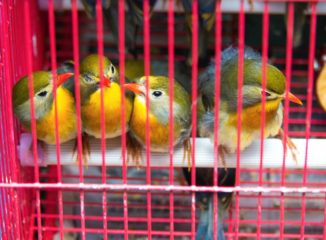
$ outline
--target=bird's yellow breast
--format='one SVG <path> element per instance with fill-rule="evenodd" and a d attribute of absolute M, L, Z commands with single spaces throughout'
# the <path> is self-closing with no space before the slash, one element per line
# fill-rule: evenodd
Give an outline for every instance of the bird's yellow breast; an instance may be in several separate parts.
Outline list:
<path fill-rule="evenodd" d="M 242 109 L 242 128 L 245 129 L 250 130 L 260 129 L 261 124 L 261 120 L 262 104 L 260 103 L 253 106 Z M 277 112 L 279 104 L 280 104 L 281 100 L 279 97 L 278 99 L 271 101 L 266 101 L 265 108 L 265 119 L 266 123 L 270 122 L 275 116 Z M 229 121 L 228 119 L 228 124 L 235 126 L 237 125 L 237 115 L 237 113 L 230 114 Z"/>
<path fill-rule="evenodd" d="M 162 124 L 153 114 L 149 113 L 149 124 L 150 138 L 151 150 L 161 152 L 167 151 L 169 147 L 169 124 Z M 136 96 L 134 102 L 133 109 L 133 113 L 130 122 L 130 126 L 131 130 L 137 139 L 144 145 L 146 140 L 146 106 L 140 98 Z M 180 138 L 180 131 L 181 126 L 175 120 L 174 125 L 174 144 L 177 144 Z"/>
<path fill-rule="evenodd" d="M 75 104 L 74 99 L 72 95 L 68 90 L 61 86 L 61 87 L 57 88 L 57 94 L 56 98 L 57 104 L 58 129 L 59 133 L 60 143 L 68 141 L 76 137 L 76 117 Z M 36 122 L 37 135 L 38 139 L 42 140 L 49 144 L 55 144 L 55 106 L 53 101 L 51 109 L 44 117 Z"/>
<path fill-rule="evenodd" d="M 105 121 L 105 132 L 107 138 L 112 138 L 121 135 L 121 94 L 120 85 L 116 83 L 111 83 L 111 87 L 105 87 L 103 90 L 104 107 Z M 88 101 L 82 106 L 81 110 L 83 130 L 87 133 L 97 138 L 101 138 L 101 103 L 100 99 L 101 95 L 100 89 L 93 93 Z M 129 121 L 132 108 L 132 100 L 126 97 L 125 100 L 125 118 L 127 124 Z M 128 129 L 128 126 L 125 127 Z"/>
<path fill-rule="evenodd" d="M 262 104 L 256 104 L 255 106 L 249 107 L 243 109 L 241 117 L 242 119 L 240 141 L 240 149 L 243 150 L 248 146 L 255 140 L 260 138 L 261 118 Z M 267 101 L 265 107 L 265 121 L 264 138 L 276 135 L 281 127 L 283 114 L 282 109 L 281 99 L 277 99 L 272 101 Z M 237 145 L 237 113 L 232 113 L 227 116 L 225 123 L 219 130 L 219 143 L 224 146 L 228 148 L 230 152 L 235 152 Z"/>

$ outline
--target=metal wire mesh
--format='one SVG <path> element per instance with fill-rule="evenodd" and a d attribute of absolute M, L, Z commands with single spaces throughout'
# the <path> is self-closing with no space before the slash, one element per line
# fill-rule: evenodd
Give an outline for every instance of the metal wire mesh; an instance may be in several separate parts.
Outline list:
<path fill-rule="evenodd" d="M 101 143 L 102 167 L 82 167 L 82 125 L 80 115 L 80 96 L 78 79 L 75 88 L 78 133 L 77 146 L 78 165 L 60 167 L 60 144 L 56 149 L 58 166 L 39 168 L 35 123 L 32 127 L 33 143 L 31 151 L 35 168 L 22 166 L 17 154 L 21 130 L 13 115 L 12 106 L 12 86 L 22 76 L 28 74 L 32 84 L 32 71 L 39 69 L 51 69 L 53 76 L 58 65 L 69 58 L 75 61 L 75 74 L 77 80 L 79 75 L 79 60 L 91 53 L 97 52 L 108 57 L 119 65 L 121 84 L 124 80 L 125 60 L 133 57 L 125 51 L 124 37 L 125 1 L 118 1 L 118 21 L 120 25 L 119 35 L 116 39 L 102 17 L 102 1 L 96 1 L 96 17 L 90 20 L 83 11 L 77 9 L 77 0 L 71 0 L 71 10 L 55 11 L 54 0 L 49 0 L 47 10 L 40 10 L 36 0 L 13 1 L 5 0 L 0 2 L 1 33 L 0 38 L 0 79 L 1 83 L 0 142 L 1 155 L 0 166 L 0 233 L 3 239 L 52 239 L 57 232 L 62 239 L 69 233 L 82 239 L 109 239 L 195 239 L 199 212 L 195 199 L 195 193 L 200 190 L 215 191 L 227 191 L 227 189 L 213 187 L 199 188 L 195 181 L 196 107 L 193 108 L 192 117 L 193 126 L 192 133 L 192 186 L 187 185 L 179 169 L 173 166 L 173 151 L 169 152 L 170 166 L 157 168 L 150 167 L 151 158 L 148 130 L 146 144 L 147 148 L 145 165 L 139 169 L 127 166 L 126 151 L 126 136 L 122 133 L 121 144 L 122 167 L 105 166 L 105 160 L 111 157 L 105 152 L 104 115 L 102 111 L 102 136 Z M 216 82 L 219 80 L 221 50 L 232 43 L 239 48 L 239 68 L 238 83 L 242 86 L 242 77 L 244 46 L 248 45 L 262 52 L 263 66 L 269 61 L 281 69 L 288 79 L 287 89 L 299 96 L 304 101 L 304 107 L 298 107 L 285 100 L 284 130 L 289 136 L 306 139 L 306 148 L 301 151 L 308 151 L 310 138 L 326 138 L 326 113 L 319 107 L 314 90 L 314 81 L 318 73 L 314 68 L 314 64 L 325 52 L 325 17 L 317 14 L 317 4 L 326 4 L 322 1 L 310 1 L 303 47 L 298 49 L 293 48 L 293 27 L 295 19 L 294 5 L 293 1 L 275 1 L 287 3 L 288 18 L 285 25 L 283 15 L 270 15 L 267 1 L 261 14 L 247 14 L 245 7 L 246 2 L 241 0 L 239 11 L 235 13 L 226 13 L 218 0 L 216 6 L 215 31 L 211 31 L 209 41 L 210 57 L 216 59 Z M 237 174 L 234 200 L 224 223 L 227 228 L 225 235 L 231 239 L 284 239 L 288 238 L 325 239 L 325 170 L 309 168 L 309 155 L 306 155 L 304 169 L 286 169 L 284 165 L 277 168 L 264 168 L 262 161 L 264 150 L 261 146 L 261 164 L 259 169 L 240 168 L 241 152 L 237 151 Z M 197 78 L 202 69 L 198 60 L 198 0 L 192 1 L 192 39 L 187 39 L 183 13 L 174 13 L 174 1 L 167 1 L 167 12 L 156 12 L 150 17 L 148 0 L 143 0 L 144 25 L 137 38 L 138 58 L 144 60 L 145 75 L 149 76 L 150 68 L 155 72 L 162 72 L 170 78 L 169 88 L 171 93 L 174 78 L 192 82 L 192 100 L 195 106 L 197 98 Z M 184 72 L 182 66 L 188 55 L 187 41 L 192 43 L 192 69 L 188 76 Z M 217 186 L 217 151 L 218 137 L 214 144 L 215 159 L 214 164 L 215 172 L 214 185 Z M 239 87 L 238 114 L 242 111 L 242 93 Z M 238 137 L 241 132 L 241 120 L 239 116 L 238 127 Z M 218 210 L 216 196 L 214 211 L 216 217 Z M 106 103 L 102 95 L 101 105 L 105 108 Z M 170 138 L 173 139 L 173 127 L 170 127 Z M 29 95 L 33 97 L 33 89 L 31 85 Z M 172 113 L 168 121 L 173 126 Z M 102 72 L 103 64 L 100 59 L 99 65 Z M 216 84 L 216 93 L 220 91 Z"/>

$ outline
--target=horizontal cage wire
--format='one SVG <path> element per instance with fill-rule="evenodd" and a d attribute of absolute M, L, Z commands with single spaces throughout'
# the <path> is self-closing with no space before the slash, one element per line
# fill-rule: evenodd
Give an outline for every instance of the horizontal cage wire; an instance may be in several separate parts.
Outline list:
<path fill-rule="evenodd" d="M 326 239 L 326 176 L 325 156 L 323 152 L 326 142 L 325 84 L 326 80 L 326 0 L 223 0 L 121 0 L 117 1 L 97 0 L 0 0 L 0 92 L 0 154 L 0 239 L 248 239 Z"/>

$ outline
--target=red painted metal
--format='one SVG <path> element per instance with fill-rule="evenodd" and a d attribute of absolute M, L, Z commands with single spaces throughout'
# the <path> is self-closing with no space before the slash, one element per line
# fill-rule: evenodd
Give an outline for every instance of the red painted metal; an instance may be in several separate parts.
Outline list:
<path fill-rule="evenodd" d="M 122 135 L 121 143 L 123 163 L 121 176 L 110 175 L 107 171 L 119 168 L 105 165 L 105 159 L 111 157 L 105 155 L 104 126 L 104 115 L 102 111 L 102 168 L 97 175 L 92 175 L 82 168 L 80 101 L 78 76 L 80 59 L 93 51 L 119 61 L 120 81 L 123 86 L 126 60 L 132 57 L 125 53 L 124 37 L 125 27 L 125 2 L 118 1 L 119 39 L 118 44 L 111 39 L 112 31 L 108 27 L 102 11 L 102 1 L 96 0 L 96 17 L 88 19 L 83 11 L 77 11 L 77 1 L 72 0 L 72 10 L 55 12 L 53 0 L 49 0 L 49 9 L 43 12 L 38 9 L 36 0 L 13 1 L 5 0 L 0 3 L 0 94 L 0 152 L 0 233 L 2 239 L 50 239 L 58 232 L 61 238 L 68 232 L 80 233 L 82 239 L 87 239 L 89 233 L 98 233 L 106 239 L 112 236 L 118 238 L 139 237 L 172 239 L 184 237 L 195 239 L 197 221 L 195 195 L 199 191 L 234 191 L 236 196 L 229 215 L 223 222 L 228 228 L 225 235 L 229 238 L 271 238 L 322 239 L 326 238 L 325 183 L 322 179 L 326 170 L 309 168 L 309 155 L 305 155 L 305 165 L 303 169 L 286 169 L 284 159 L 282 169 L 266 169 L 263 165 L 263 144 L 260 150 L 260 167 L 256 169 L 240 168 L 241 155 L 238 148 L 236 188 L 217 187 L 218 172 L 218 111 L 215 111 L 214 168 L 214 187 L 198 187 L 195 182 L 194 149 L 192 153 L 192 186 L 184 186 L 180 183 L 173 164 L 173 106 L 170 102 L 170 147 L 168 167 L 150 168 L 149 137 L 149 127 L 147 123 L 146 166 L 139 169 L 144 175 L 128 176 L 126 157 L 126 134 Z M 76 79 L 76 105 L 79 133 L 77 139 L 79 166 L 79 174 L 61 173 L 61 167 L 53 167 L 41 172 L 38 167 L 20 167 L 16 149 L 21 131 L 19 124 L 13 119 L 11 86 L 23 75 L 29 75 L 31 87 L 31 74 L 34 70 L 51 69 L 53 76 L 58 65 L 66 59 L 74 59 Z M 284 70 L 287 80 L 286 90 L 296 93 L 304 102 L 304 107 L 291 105 L 286 99 L 284 110 L 284 131 L 288 136 L 306 138 L 306 154 L 310 145 L 309 138 L 326 138 L 324 111 L 316 104 L 313 82 L 317 75 L 313 68 L 314 61 L 326 48 L 316 46 L 316 38 L 318 33 L 316 4 L 324 1 L 310 1 L 309 41 L 307 57 L 302 54 L 298 57 L 297 53 L 304 53 L 304 49 L 292 49 L 295 13 L 294 4 L 307 1 L 264 0 L 264 11 L 262 15 L 262 27 L 261 46 L 253 46 L 262 52 L 263 83 L 266 79 L 266 65 L 271 52 L 283 53 L 285 57 L 275 57 L 272 62 Z M 187 58 L 183 52 L 189 48 L 185 43 L 186 29 L 182 14 L 174 12 L 174 0 L 168 0 L 168 13 L 154 13 L 150 23 L 149 0 L 144 2 L 144 29 L 139 31 L 136 47 L 144 49 L 144 53 L 137 56 L 145 61 L 145 75 L 149 75 L 150 66 L 154 60 L 168 60 L 168 69 L 170 101 L 173 97 L 173 80 L 176 75 L 174 64 Z M 221 50 L 239 39 L 239 84 L 242 84 L 243 57 L 245 42 L 245 21 L 244 8 L 245 1 L 241 1 L 239 14 L 229 15 L 221 12 L 221 2 L 217 1 L 216 8 L 215 37 L 211 37 L 209 49 L 214 53 L 216 73 L 215 80 L 216 106 L 219 106 L 219 91 Z M 269 38 L 272 18 L 269 13 L 267 2 L 288 2 L 288 13 L 286 46 L 276 46 Z M 192 99 L 194 103 L 197 97 L 197 77 L 201 69 L 197 69 L 198 14 L 200 1 L 193 1 L 192 12 L 192 82 L 193 86 Z M 192 144 L 195 147 L 196 125 L 196 107 L 193 107 L 192 116 L 193 123 Z M 214 237 L 217 233 L 217 195 L 214 193 Z M 38 161 L 34 120 L 33 125 L 33 150 L 35 166 Z M 74 191 L 80 199 L 71 201 L 64 199 L 63 192 Z M 68 205 L 80 210 L 81 214 L 67 214 L 63 211 Z M 63 227 L 66 220 L 79 221 L 80 227 Z M 91 215 L 86 211 L 92 208 L 101 209 L 101 215 Z M 86 199 L 89 194 L 101 196 L 99 201 Z M 57 161 L 60 166 L 60 145 L 56 144 Z M 98 227 L 89 228 L 88 221 L 99 222 Z M 101 99 L 102 110 L 111 101 Z M 135 209 L 145 209 L 142 215 L 134 215 Z M 152 172 L 168 172 L 165 178 Z M 60 141 L 57 129 L 61 127 L 56 124 L 56 142 Z M 238 100 L 238 112 L 241 112 L 241 96 Z M 238 138 L 241 130 L 241 121 L 238 121 Z M 126 105 L 122 98 L 122 115 Z M 103 64 L 100 60 L 100 69 L 103 73 Z M 33 87 L 28 94 L 33 95 Z M 120 201 L 112 200 L 112 195 Z M 245 227 L 250 227 L 251 231 L 246 231 Z M 116 45 L 118 50 L 111 52 Z M 125 128 L 123 119 L 121 129 Z M 262 123 L 266 115 L 262 114 Z M 165 199 L 163 203 L 156 199 Z"/>
<path fill-rule="evenodd" d="M 244 0 L 240 1 L 239 17 L 238 34 L 239 38 L 238 45 L 238 83 L 237 88 L 238 86 L 237 113 L 237 140 L 236 163 L 236 176 L 235 185 L 239 187 L 240 181 L 240 154 L 241 154 L 240 147 L 241 124 L 242 118 L 242 94 L 243 78 L 244 74 L 243 72 L 244 66 L 244 61 L 243 57 L 244 57 L 245 38 L 244 33 L 245 35 L 245 19 L 244 4 Z M 238 193 L 235 193 L 235 216 L 236 220 L 235 225 L 235 238 L 238 239 L 239 225 L 240 212 L 239 205 L 239 197 Z"/>
<path fill-rule="evenodd" d="M 125 30 L 124 0 L 119 0 L 118 5 L 118 10 L 119 14 L 118 18 L 121 29 L 119 32 L 119 60 L 120 80 L 120 84 L 123 85 L 125 81 L 125 40 L 124 36 Z M 122 151 L 121 149 L 123 163 L 122 168 L 122 180 L 124 184 L 127 184 L 127 173 L 126 150 L 126 139 L 125 128 L 126 130 L 125 121 L 125 99 L 121 98 L 121 120 L 122 138 L 121 136 Z M 125 190 L 123 193 L 123 206 L 124 206 L 123 210 L 124 222 L 123 226 L 124 230 L 124 239 L 128 239 L 128 204 L 127 193 Z M 125 90 L 124 88 L 121 88 L 121 96 L 124 96 Z"/>
<path fill-rule="evenodd" d="M 168 27 L 168 65 L 169 87 L 169 150 L 170 165 L 169 168 L 169 184 L 174 186 L 174 175 L 173 156 L 174 150 L 173 152 L 174 140 L 174 131 L 173 110 L 174 88 L 174 0 L 169 0 L 168 4 L 168 19 L 167 23 Z M 169 208 L 170 220 L 170 239 L 173 240 L 174 226 L 174 221 L 175 223 L 174 214 L 174 195 L 173 191 L 170 191 L 169 198 L 170 204 Z"/>
<path fill-rule="evenodd" d="M 79 182 L 82 183 L 84 182 L 83 175 L 83 168 L 82 145 L 82 136 L 81 113 L 81 102 L 80 95 L 79 72 L 79 46 L 78 33 L 79 29 L 78 24 L 78 17 L 77 4 L 76 0 L 71 0 L 72 8 L 72 31 L 73 53 L 74 68 L 75 86 L 75 94 L 77 125 L 77 155 L 79 170 Z M 80 191 L 80 201 L 81 223 L 82 228 L 81 235 L 82 239 L 84 240 L 86 239 L 85 228 L 85 210 L 84 195 L 84 191 Z"/>
<path fill-rule="evenodd" d="M 150 64 L 150 9 L 149 0 L 143 0 L 143 20 L 144 24 L 143 28 L 144 34 L 144 71 L 146 79 L 146 127 L 145 125 L 146 131 L 146 170 L 146 184 L 151 186 L 151 181 L 150 156 L 151 158 L 150 151 L 150 124 L 149 120 L 150 112 L 150 101 L 149 97 L 150 93 L 149 86 Z M 151 208 L 152 200 L 152 196 L 150 191 L 147 191 L 146 197 L 147 203 L 147 216 L 148 220 L 147 227 L 147 235 L 148 239 L 152 239 L 152 206 Z"/>
<path fill-rule="evenodd" d="M 265 122 L 266 102 L 266 92 L 265 94 L 266 86 L 266 72 L 268 48 L 269 32 L 269 22 L 268 5 L 265 1 L 263 14 L 262 45 L 262 91 L 262 102 L 261 121 L 260 142 L 263 143 L 264 141 Z M 261 238 L 261 227 L 262 207 L 262 197 L 261 199 L 262 194 L 260 192 L 258 195 L 257 222 L 257 239 Z M 262 143 L 260 146 L 260 155 L 259 178 L 259 186 L 262 186 L 263 178 L 263 162 L 264 146 Z"/>
<path fill-rule="evenodd" d="M 193 188 L 196 184 L 196 177 L 195 154 L 196 138 L 197 108 L 197 89 L 198 67 L 198 48 L 197 50 L 198 44 L 198 0 L 194 0 L 192 3 L 192 22 L 191 26 L 192 32 L 192 56 L 191 60 L 192 74 L 191 73 L 192 81 L 192 132 L 191 137 L 192 137 L 191 160 L 191 185 Z M 191 216 L 192 220 L 191 229 L 191 239 L 195 239 L 196 234 L 195 233 L 196 226 L 195 224 L 196 212 L 195 214 L 196 207 L 195 202 L 195 192 L 192 192 L 191 199 L 192 206 L 191 209 Z"/>
<path fill-rule="evenodd" d="M 216 3 L 215 16 L 216 14 L 215 31 L 215 100 L 214 98 L 215 104 L 215 109 L 220 109 L 220 91 L 221 69 L 221 56 L 222 34 L 222 18 L 221 5 L 221 1 L 217 1 Z M 214 177 L 213 182 L 214 186 L 218 186 L 218 161 L 219 157 L 218 148 L 219 143 L 218 140 L 219 136 L 218 135 L 219 123 L 218 118 L 219 120 L 219 111 L 215 111 L 214 114 L 214 172 Z M 213 238 L 216 239 L 218 234 L 217 232 L 218 218 L 218 203 L 217 194 L 213 194 L 213 209 L 214 213 L 213 224 Z"/>

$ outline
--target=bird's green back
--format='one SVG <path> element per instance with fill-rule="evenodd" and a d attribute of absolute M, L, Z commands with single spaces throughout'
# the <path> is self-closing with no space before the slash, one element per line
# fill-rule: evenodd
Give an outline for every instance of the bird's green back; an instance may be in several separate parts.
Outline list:
<path fill-rule="evenodd" d="M 238 50 L 234 48 L 228 48 L 222 52 L 220 87 L 220 100 L 226 102 L 231 110 L 235 111 L 237 106 L 238 92 Z M 253 86 L 262 87 L 262 61 L 260 55 L 254 52 L 251 48 L 246 48 L 244 53 L 243 70 L 243 86 Z M 205 108 L 211 109 L 214 107 L 215 89 L 215 63 L 213 62 L 199 78 L 199 91 L 202 95 L 203 101 Z M 277 94 L 283 94 L 285 90 L 285 77 L 282 72 L 271 64 L 266 64 L 266 89 Z M 262 100 L 260 99 L 250 99 L 250 93 L 249 97 L 243 98 L 243 107 L 250 106 Z"/>

